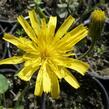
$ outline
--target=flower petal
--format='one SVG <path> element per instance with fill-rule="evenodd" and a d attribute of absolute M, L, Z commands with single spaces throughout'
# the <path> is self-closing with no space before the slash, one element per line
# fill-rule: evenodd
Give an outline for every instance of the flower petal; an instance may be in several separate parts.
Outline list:
<path fill-rule="evenodd" d="M 57 76 L 53 73 L 51 73 L 50 77 L 51 75 L 50 79 L 51 77 L 51 96 L 56 99 L 60 98 L 59 97 L 60 91 L 59 82 Z"/>
<path fill-rule="evenodd" d="M 0 60 L 0 65 L 5 64 L 18 64 L 23 62 L 24 61 L 22 57 L 23 56 L 12 56 L 14 57 L 3 59 L 4 60 Z"/>
<path fill-rule="evenodd" d="M 58 99 L 59 97 L 60 91 L 59 82 L 57 77 L 54 72 L 53 73 L 49 67 L 47 67 L 48 73 L 51 80 L 51 95 L 53 98 Z"/>
<path fill-rule="evenodd" d="M 17 75 L 19 78 L 25 81 L 29 81 L 31 78 L 34 72 L 38 70 L 40 65 L 40 60 L 38 59 L 34 61 L 27 61 L 28 63 L 29 64 L 24 66 L 24 67 Z"/>
<path fill-rule="evenodd" d="M 72 42 L 70 44 L 73 46 L 85 37 L 87 36 L 88 32 L 88 28 L 86 27 L 82 24 L 80 25 L 71 31 L 69 32 L 71 36 L 71 38 L 68 38 L 71 40 L 67 43 Z"/>
<path fill-rule="evenodd" d="M 47 32 L 47 28 L 46 19 L 44 18 L 42 19 L 41 20 L 41 36 L 45 42 L 47 39 L 46 38 Z"/>
<path fill-rule="evenodd" d="M 51 83 L 50 78 L 48 74 L 48 72 L 43 72 L 43 88 L 44 92 L 49 93 L 51 89 Z"/>
<path fill-rule="evenodd" d="M 35 34 L 33 30 L 29 24 L 24 18 L 23 16 L 19 16 L 17 19 L 22 26 L 25 31 L 30 38 L 31 39 L 35 42 L 37 42 L 36 34 Z"/>
<path fill-rule="evenodd" d="M 25 81 L 29 81 L 31 78 L 34 72 L 38 70 L 39 68 L 39 66 L 33 67 L 30 65 L 29 66 L 25 66 L 17 75 L 19 78 Z"/>
<path fill-rule="evenodd" d="M 33 44 L 31 40 L 30 42 L 30 40 L 23 37 L 20 37 L 18 38 L 10 34 L 7 34 L 5 33 L 3 38 L 4 40 L 9 42 L 16 46 L 24 51 L 28 52 L 32 52 L 31 53 L 35 51 L 36 52 L 37 48 L 36 50 L 36 46 L 35 48 Z M 28 45 L 28 46 L 27 47 L 27 45 Z"/>
<path fill-rule="evenodd" d="M 51 70 L 51 72 L 54 72 L 60 80 L 61 79 L 64 77 L 64 73 L 62 69 L 62 67 L 58 66 L 52 62 L 49 62 L 49 70 Z"/>
<path fill-rule="evenodd" d="M 42 77 L 43 73 L 41 70 L 39 70 L 36 81 L 34 94 L 37 96 L 41 96 L 43 92 L 43 75 Z"/>
<path fill-rule="evenodd" d="M 64 67 L 63 71 L 65 75 L 64 78 L 70 85 L 76 89 L 80 87 L 79 83 L 78 82 L 74 76 L 66 69 Z"/>
<path fill-rule="evenodd" d="M 40 27 L 37 16 L 34 10 L 30 11 L 29 12 L 29 16 L 31 23 L 32 26 L 37 36 L 40 36 Z"/>
<path fill-rule="evenodd" d="M 57 21 L 57 17 L 55 17 L 51 16 L 48 23 L 48 35 L 47 33 L 48 38 L 52 38 L 54 36 L 56 27 Z"/>
<path fill-rule="evenodd" d="M 62 38 L 60 38 L 62 39 L 57 42 L 57 48 L 61 49 L 62 50 L 67 50 L 65 51 L 72 49 L 73 46 L 85 37 L 87 36 L 88 32 L 87 28 L 81 24 L 82 25 L 80 25 L 68 33 Z"/>
<path fill-rule="evenodd" d="M 60 39 L 68 30 L 72 24 L 75 20 L 72 16 L 69 16 L 60 27 L 56 33 L 55 38 L 56 38 Z"/>
<path fill-rule="evenodd" d="M 36 51 L 36 55 L 35 53 L 33 54 L 29 53 L 25 53 L 23 54 L 23 58 L 25 61 L 32 60 L 30 59 L 35 60 L 39 57 Z"/>
<path fill-rule="evenodd" d="M 5 33 L 3 38 L 4 40 L 9 42 L 18 47 L 19 48 L 23 48 L 23 46 L 20 41 L 19 38 L 16 37 L 10 34 Z"/>
<path fill-rule="evenodd" d="M 59 65 L 60 66 L 66 67 L 77 71 L 78 72 L 82 75 L 84 75 L 88 69 L 89 67 L 90 66 L 86 63 L 76 59 L 67 58 L 61 57 L 57 59 L 54 59 L 55 64 Z"/>
<path fill-rule="evenodd" d="M 48 93 L 49 91 L 50 93 L 51 87 L 51 83 L 50 78 L 48 72 L 46 68 L 46 62 L 44 62 L 41 68 L 41 69 L 43 73 L 43 88 L 44 92 Z"/>

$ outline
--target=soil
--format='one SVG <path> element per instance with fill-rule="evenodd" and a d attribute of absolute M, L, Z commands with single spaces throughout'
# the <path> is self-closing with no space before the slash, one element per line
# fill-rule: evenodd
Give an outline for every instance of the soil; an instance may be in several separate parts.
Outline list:
<path fill-rule="evenodd" d="M 23 1 L 15 0 L 1 0 L 0 3 L 0 21 L 3 22 L 15 22 L 16 20 L 16 18 L 17 16 L 22 14 L 23 15 L 27 14 L 28 9 L 29 9 L 31 4 L 34 3 L 33 0 L 21 0 Z"/>
<path fill-rule="evenodd" d="M 83 77 L 77 74 L 76 75 L 76 79 L 77 77 L 81 87 L 78 89 L 77 90 L 73 88 L 63 80 L 61 81 L 60 86 L 61 90 L 60 97 L 58 100 L 55 100 L 50 97 L 50 95 L 45 95 L 44 97 L 46 109 L 107 109 L 106 105 L 107 107 L 105 96 L 103 91 L 99 85 L 92 77 L 88 76 L 87 75 Z M 21 105 L 21 106 L 23 105 L 24 107 L 20 109 L 41 109 L 42 103 L 42 99 L 44 99 L 40 97 L 36 97 L 33 95 L 34 91 L 34 84 L 27 86 L 27 83 L 23 81 L 14 78 L 14 80 L 13 81 L 11 76 L 10 75 L 12 85 L 10 90 L 5 94 L 5 106 L 10 108 L 16 105 L 17 107 Z M 25 90 L 24 94 L 20 100 L 19 104 L 15 104 L 17 103 L 17 100 L 20 96 L 23 90 Z M 25 87 L 27 88 L 26 90 L 24 89 Z M 8 76 L 9 78 L 9 73 Z M 34 83 L 33 81 L 32 83 Z M 14 92 L 14 96 L 13 94 Z M 11 98 L 11 102 L 10 100 Z"/>
<path fill-rule="evenodd" d="M 49 103 L 47 109 L 106 109 L 105 105 L 105 101 L 104 103 L 103 98 L 105 96 L 103 96 L 99 86 L 98 83 L 91 78 L 87 76 L 86 76 L 82 78 L 81 77 L 77 79 L 80 79 L 79 82 L 81 86 L 78 90 L 76 90 L 69 86 L 69 84 L 67 84 L 64 80 L 61 84 L 61 90 L 62 90 L 61 92 L 60 99 L 55 101 L 56 100 L 49 99 Z M 93 89 L 92 87 L 93 85 Z"/>

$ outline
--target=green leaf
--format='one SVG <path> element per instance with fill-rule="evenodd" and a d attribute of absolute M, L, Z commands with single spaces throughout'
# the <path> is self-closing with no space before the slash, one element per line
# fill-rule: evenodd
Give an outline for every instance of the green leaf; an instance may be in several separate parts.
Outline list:
<path fill-rule="evenodd" d="M 36 4 L 40 4 L 41 2 L 41 0 L 35 0 L 34 1 Z"/>
<path fill-rule="evenodd" d="M 9 86 L 9 84 L 7 78 L 1 74 L 0 75 L 0 94 L 2 94 L 6 92 Z"/>
<path fill-rule="evenodd" d="M 0 106 L 0 109 L 3 109 L 3 106 Z"/>
<path fill-rule="evenodd" d="M 0 109 L 15 109 L 13 108 L 6 108 L 2 106 L 0 106 Z"/>

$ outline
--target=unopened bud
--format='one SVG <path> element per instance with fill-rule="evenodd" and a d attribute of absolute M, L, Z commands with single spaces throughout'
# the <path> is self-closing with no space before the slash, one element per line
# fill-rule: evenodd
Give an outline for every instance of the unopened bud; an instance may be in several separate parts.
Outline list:
<path fill-rule="evenodd" d="M 97 39 L 101 36 L 101 33 L 104 26 L 105 20 L 106 19 L 105 12 L 99 9 L 95 10 L 91 13 L 90 19 L 89 30 L 89 36 L 96 40 Z"/>

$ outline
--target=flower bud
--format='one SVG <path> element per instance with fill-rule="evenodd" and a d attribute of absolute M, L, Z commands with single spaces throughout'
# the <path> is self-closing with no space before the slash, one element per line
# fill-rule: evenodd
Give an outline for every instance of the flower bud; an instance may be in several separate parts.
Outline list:
<path fill-rule="evenodd" d="M 99 9 L 95 10 L 91 13 L 90 19 L 89 30 L 89 36 L 93 38 L 92 39 L 96 40 L 97 39 L 100 37 L 102 30 L 104 26 L 105 20 L 106 19 L 105 12 Z"/>

